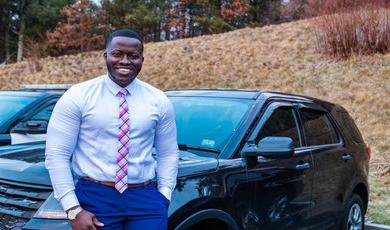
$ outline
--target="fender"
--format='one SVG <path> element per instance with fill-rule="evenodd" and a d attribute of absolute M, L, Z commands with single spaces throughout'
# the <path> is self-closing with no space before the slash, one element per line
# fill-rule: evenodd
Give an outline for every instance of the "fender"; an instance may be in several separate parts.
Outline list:
<path fill-rule="evenodd" d="M 367 190 L 367 194 L 369 194 L 369 186 L 367 182 L 364 178 L 364 177 L 359 175 L 359 176 L 356 177 L 349 183 L 347 188 L 344 193 L 343 205 L 345 206 L 347 201 L 348 201 L 349 197 L 351 196 L 353 191 L 357 185 L 361 183 L 364 184 L 364 185 Z M 367 203 L 363 204 L 366 206 L 365 208 L 367 209 Z M 363 200 L 364 202 L 364 198 L 362 198 Z"/>
<path fill-rule="evenodd" d="M 239 229 L 237 224 L 231 216 L 231 215 L 221 210 L 217 209 L 206 209 L 193 214 L 187 218 L 174 229 L 177 230 L 185 230 L 192 226 L 193 225 L 207 219 L 217 219 L 222 221 L 229 225 L 231 230 L 237 230 Z"/>

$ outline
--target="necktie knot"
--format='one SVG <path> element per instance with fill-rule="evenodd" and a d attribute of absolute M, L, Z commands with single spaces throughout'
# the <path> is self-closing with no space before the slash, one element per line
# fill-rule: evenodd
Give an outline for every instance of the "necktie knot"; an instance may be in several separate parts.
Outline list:
<path fill-rule="evenodd" d="M 126 88 L 121 88 L 117 95 L 121 97 L 125 97 L 128 92 Z"/>

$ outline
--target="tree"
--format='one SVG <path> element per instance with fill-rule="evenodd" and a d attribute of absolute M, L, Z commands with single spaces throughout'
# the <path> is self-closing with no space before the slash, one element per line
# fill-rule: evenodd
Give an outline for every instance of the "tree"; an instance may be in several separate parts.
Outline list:
<path fill-rule="evenodd" d="M 77 0 L 0 0 L 0 21 L 1 19 L 0 28 L 1 39 L 0 54 L 0 61 L 5 60 L 7 63 L 16 57 L 19 61 L 24 57 L 25 43 L 26 40 L 33 40 L 39 43 L 43 41 L 42 39 L 46 39 L 46 32 L 53 29 L 55 25 L 64 17 L 60 14 L 60 10 L 65 6 L 76 1 Z"/>
<path fill-rule="evenodd" d="M 9 63 L 14 56 L 15 58 L 16 50 L 16 45 L 18 26 L 18 21 L 19 17 L 18 12 L 18 0 L 0 0 L 0 21 L 1 19 L 0 28 L 0 34 L 2 35 L 0 39 L 2 46 L 0 47 L 1 53 L 0 58 L 1 62 Z"/>
<path fill-rule="evenodd" d="M 249 7 L 247 12 L 248 14 L 247 18 L 248 22 L 248 24 L 256 26 L 261 26 L 271 24 L 279 23 L 283 22 L 283 18 L 281 14 L 281 9 L 283 0 L 250 0 L 249 3 Z"/>
<path fill-rule="evenodd" d="M 19 11 L 20 25 L 18 35 L 18 39 L 17 58 L 17 62 L 21 61 L 23 56 L 23 44 L 25 29 L 25 17 L 24 12 L 25 4 L 25 0 L 19 0 Z"/>
<path fill-rule="evenodd" d="M 54 30 L 55 26 L 56 28 L 57 23 L 65 19 L 64 15 L 61 14 L 61 10 L 66 6 L 73 5 L 77 0 L 26 0 L 27 5 L 25 11 L 25 22 L 26 26 L 25 33 L 26 36 L 32 39 L 39 39 L 46 36 L 46 32 Z"/>
<path fill-rule="evenodd" d="M 73 53 L 73 52 L 90 50 L 102 48 L 104 44 L 104 35 L 108 33 L 111 29 L 109 25 L 100 22 L 104 20 L 104 14 L 98 12 L 98 8 L 92 4 L 89 0 L 82 0 L 71 6 L 64 7 L 61 13 L 66 17 L 66 22 L 60 22 L 53 32 L 48 32 L 47 36 L 49 43 L 53 45 L 61 53 Z"/>
<path fill-rule="evenodd" d="M 178 0 L 180 1 L 175 1 L 171 3 L 170 7 L 165 13 L 165 18 L 163 28 L 165 35 L 165 40 L 177 39 L 180 38 L 187 37 L 187 27 L 186 23 L 187 21 L 188 15 L 186 12 L 188 7 L 191 2 L 192 1 L 184 0 Z"/>
<path fill-rule="evenodd" d="M 151 40 L 156 41 L 160 41 L 161 27 L 162 20 L 164 13 L 164 9 L 167 8 L 168 4 L 166 1 L 156 0 L 152 0 L 150 1 L 142 1 L 134 8 L 125 15 L 125 19 L 128 25 L 132 28 L 140 33 L 144 38 L 147 41 Z"/>
<path fill-rule="evenodd" d="M 219 33 L 231 30 L 235 28 L 244 26 L 244 22 L 245 12 L 249 6 L 247 0 L 213 0 L 209 1 L 203 0 L 102 0 L 102 8 L 108 13 L 111 24 L 116 28 L 129 27 L 140 33 L 146 41 L 157 41 L 161 39 L 168 40 L 195 36 L 205 34 Z M 165 37 L 161 36 L 165 33 Z"/>
<path fill-rule="evenodd" d="M 130 28 L 136 31 L 143 37 L 145 41 L 159 41 L 161 33 L 162 22 L 165 12 L 169 5 L 168 0 L 102 0 L 102 9 L 107 12 L 108 18 L 109 23 L 113 25 L 113 27 L 118 28 L 123 28 L 125 27 Z"/>
<path fill-rule="evenodd" d="M 200 35 L 207 34 L 219 33 L 229 31 L 235 28 L 235 25 L 229 24 L 229 20 L 224 20 L 223 11 L 224 9 L 228 9 L 234 12 L 235 8 L 229 5 L 229 1 L 215 0 L 208 1 L 202 0 L 183 0 L 183 5 L 187 6 L 183 11 L 182 17 L 181 21 L 185 23 L 184 34 L 187 34 L 191 37 Z"/>
<path fill-rule="evenodd" d="M 249 8 L 249 4 L 247 0 L 229 0 L 231 1 L 223 2 L 221 8 L 221 14 L 224 20 L 228 21 L 229 23 L 234 25 L 235 26 L 240 27 L 244 25 L 244 20 L 243 20 L 246 15 L 246 13 Z"/>

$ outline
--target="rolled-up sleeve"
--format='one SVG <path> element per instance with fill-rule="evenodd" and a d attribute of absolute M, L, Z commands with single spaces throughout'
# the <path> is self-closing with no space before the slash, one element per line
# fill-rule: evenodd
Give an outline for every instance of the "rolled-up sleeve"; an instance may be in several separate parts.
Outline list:
<path fill-rule="evenodd" d="M 54 191 L 55 198 L 59 200 L 65 210 L 80 204 L 79 203 L 74 191 L 75 186 L 74 185 L 70 164 L 72 155 L 76 145 L 81 121 L 81 114 L 77 92 L 75 92 L 71 87 L 59 100 L 54 109 L 48 125 L 46 146 L 45 159 L 45 165 L 49 172 Z"/>
<path fill-rule="evenodd" d="M 172 193 L 176 185 L 176 180 L 178 169 L 178 164 L 179 154 L 177 142 L 177 135 L 176 126 L 173 107 L 171 103 L 165 96 L 162 104 L 161 117 L 158 123 L 156 128 L 155 139 L 155 144 L 157 160 L 157 168 L 158 190 L 169 200 L 171 199 Z"/>

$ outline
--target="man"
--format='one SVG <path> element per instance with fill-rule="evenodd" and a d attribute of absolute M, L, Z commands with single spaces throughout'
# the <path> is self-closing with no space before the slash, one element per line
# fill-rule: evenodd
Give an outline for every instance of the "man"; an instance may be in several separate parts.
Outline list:
<path fill-rule="evenodd" d="M 112 33 L 106 43 L 106 49 L 104 53 L 108 74 L 73 86 L 64 94 L 55 107 L 48 126 L 45 163 L 50 175 L 54 190 L 54 194 L 68 214 L 73 229 L 152 229 L 167 229 L 167 210 L 172 192 L 175 186 L 178 166 L 178 152 L 176 136 L 176 128 L 173 109 L 171 104 L 163 92 L 136 78 L 142 67 L 143 61 L 143 42 L 138 34 L 131 30 L 123 29 Z M 151 181 L 157 172 L 158 191 Z M 72 177 L 72 171 L 79 179 L 75 187 Z M 156 149 L 156 161 L 152 156 L 152 147 Z"/>

